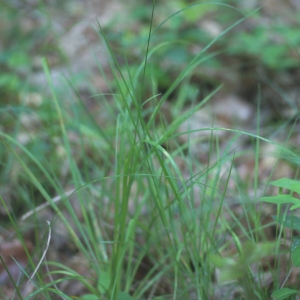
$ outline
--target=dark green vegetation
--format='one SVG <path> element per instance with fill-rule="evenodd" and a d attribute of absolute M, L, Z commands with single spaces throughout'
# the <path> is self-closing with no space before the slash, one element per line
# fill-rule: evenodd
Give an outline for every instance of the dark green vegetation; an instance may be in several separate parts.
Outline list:
<path fill-rule="evenodd" d="M 297 299 L 299 255 L 298 239 L 293 239 L 299 228 L 297 213 L 298 202 L 299 130 L 297 120 L 300 101 L 296 98 L 299 79 L 299 7 L 279 2 L 270 7 L 266 2 L 260 7 L 243 5 L 238 1 L 193 4 L 179 1 L 160 1 L 154 5 L 146 1 L 125 6 L 117 2 L 99 7 L 96 1 L 87 1 L 83 9 L 80 2 L 4 1 L 0 3 L 0 26 L 1 30 L 0 77 L 0 152 L 1 238 L 0 299 L 270 299 L 273 292 L 278 299 Z M 292 194 L 263 198 L 277 193 L 270 183 Z M 97 20 L 84 14 L 103 12 Z M 295 204 L 294 210 L 289 211 L 289 203 Z M 291 178 L 273 182 L 282 176 Z M 121 11 L 115 19 L 115 11 Z"/>

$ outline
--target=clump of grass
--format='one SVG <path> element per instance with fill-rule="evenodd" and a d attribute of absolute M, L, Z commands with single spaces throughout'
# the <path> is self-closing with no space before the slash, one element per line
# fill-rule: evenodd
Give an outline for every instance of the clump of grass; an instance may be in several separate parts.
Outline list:
<path fill-rule="evenodd" d="M 159 47 L 171 45 L 165 42 L 151 49 L 152 27 L 151 23 L 144 58 L 137 69 L 132 70 L 128 64 L 125 69 L 120 66 L 99 24 L 99 35 L 106 48 L 113 76 L 113 82 L 106 81 L 112 92 L 108 95 L 101 92 L 94 96 L 102 109 L 108 110 L 105 128 L 100 127 L 94 117 L 87 109 L 72 83 L 66 81 L 66 89 L 74 100 L 63 102 L 52 82 L 51 73 L 46 60 L 43 61 L 44 72 L 48 81 L 51 103 L 50 109 L 54 112 L 58 125 L 53 132 L 52 124 L 48 124 L 45 129 L 56 149 L 48 161 L 45 157 L 39 157 L 17 140 L 16 136 L 0 133 L 3 144 L 12 155 L 11 159 L 23 173 L 33 192 L 31 196 L 37 195 L 45 202 L 41 208 L 33 203 L 34 197 L 27 196 L 26 208 L 32 211 L 21 220 L 31 227 L 38 245 L 36 253 L 31 258 L 28 270 L 23 270 L 32 285 L 29 295 L 22 295 L 25 289 L 22 283 L 13 282 L 20 299 L 30 299 L 35 297 L 73 299 L 63 289 L 70 280 L 82 285 L 82 299 L 210 299 L 214 297 L 230 298 L 241 287 L 241 297 L 248 299 L 267 299 L 270 293 L 261 283 L 262 274 L 258 271 L 255 275 L 252 266 L 270 253 L 272 246 L 264 237 L 259 210 L 235 174 L 235 158 L 244 154 L 232 151 L 241 135 L 246 135 L 255 142 L 254 155 L 256 163 L 254 182 L 254 201 L 258 190 L 259 141 L 276 144 L 260 136 L 258 116 L 257 133 L 248 133 L 233 129 L 209 127 L 179 132 L 179 126 L 205 105 L 221 86 L 199 101 L 195 96 L 192 106 L 180 114 L 172 116 L 172 121 L 168 120 L 161 109 L 175 89 L 180 89 L 182 81 L 189 78 L 194 69 L 217 53 L 206 53 L 218 38 L 225 34 L 247 17 L 243 16 L 202 49 L 181 72 L 163 95 L 159 95 L 151 79 L 151 59 Z M 37 262 L 46 252 L 42 228 L 48 226 L 41 223 L 41 212 L 51 207 L 50 222 L 53 237 L 60 230 L 68 233 L 62 236 L 74 245 L 76 255 L 80 257 L 85 273 L 81 274 L 62 260 L 44 261 L 44 266 L 37 269 Z M 211 133 L 206 137 L 209 147 L 206 164 L 201 163 L 192 151 L 193 144 L 192 135 L 194 131 Z M 15 231 L 26 247 L 20 220 L 7 207 L 6 212 Z M 230 133 L 227 145 L 221 149 L 219 137 L 216 132 L 221 130 Z M 239 217 L 234 214 L 232 200 L 245 210 Z M 64 177 L 51 162 L 52 158 L 63 164 Z M 232 281 L 226 285 L 219 279 L 215 268 L 221 272 L 221 277 Z M 152 97 L 144 99 L 145 90 L 151 86 Z M 230 197 L 229 184 L 235 184 L 235 195 Z M 180 143 L 178 136 L 187 135 L 187 143 Z M 226 257 L 232 250 L 235 254 L 231 260 Z M 105 78 L 105 72 L 99 65 L 99 70 Z M 182 103 L 175 103 L 174 107 L 183 107 Z M 35 144 L 43 140 L 33 137 Z M 154 2 L 151 21 L 156 7 Z M 127 61 L 125 48 L 123 60 Z M 41 176 L 47 181 L 46 185 L 41 180 Z M 36 275 L 32 279 L 29 270 Z M 287 152 L 285 147 L 277 146 Z M 66 186 L 73 187 L 67 191 Z"/>

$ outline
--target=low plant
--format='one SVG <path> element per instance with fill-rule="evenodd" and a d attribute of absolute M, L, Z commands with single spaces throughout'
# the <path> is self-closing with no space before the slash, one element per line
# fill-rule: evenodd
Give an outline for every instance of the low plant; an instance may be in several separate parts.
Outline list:
<path fill-rule="evenodd" d="M 258 176 L 259 142 L 275 143 L 260 136 L 258 112 L 256 134 L 211 126 L 180 132 L 179 127 L 206 104 L 222 87 L 217 88 L 199 100 L 196 92 L 189 96 L 190 106 L 185 105 L 185 92 L 176 100 L 171 111 L 171 119 L 167 119 L 162 109 L 174 91 L 182 89 L 181 82 L 188 82 L 195 69 L 219 53 L 207 51 L 224 35 L 248 17 L 243 15 L 190 59 L 162 94 L 158 92 L 156 82 L 156 65 L 152 60 L 161 48 L 173 46 L 169 41 L 152 46 L 152 39 L 165 22 L 173 18 L 175 14 L 160 24 L 155 32 L 151 23 L 142 59 L 137 66 L 131 67 L 124 44 L 120 51 L 125 67 L 121 65 L 100 25 L 98 29 L 99 36 L 104 46 L 114 79 L 109 81 L 100 65 L 99 71 L 105 79 L 110 92 L 95 91 L 91 92 L 103 112 L 103 119 L 89 111 L 74 84 L 62 77 L 61 81 L 65 80 L 65 89 L 61 94 L 53 84 L 50 66 L 45 58 L 42 63 L 49 90 L 43 92 L 44 105 L 40 107 L 37 114 L 39 122 L 28 134 L 29 142 L 23 142 L 16 129 L 15 133 L 0 132 L 2 146 L 10 156 L 3 164 L 7 174 L 16 174 L 13 181 L 15 190 L 22 196 L 22 217 L 1 198 L 2 205 L 15 233 L 26 250 L 25 229 L 32 228 L 37 245 L 33 256 L 27 251 L 29 263 L 27 268 L 21 270 L 32 286 L 30 293 L 22 295 L 24 286 L 11 276 L 16 292 L 20 299 L 74 299 L 91 300 L 102 299 L 125 300 L 146 298 L 153 299 L 209 299 L 222 284 L 214 280 L 215 272 L 211 262 L 225 270 L 243 291 L 245 296 L 267 299 L 267 293 L 251 274 L 250 265 L 267 254 L 272 246 L 266 242 L 257 246 L 258 238 L 263 237 L 261 224 L 251 198 L 247 196 L 247 189 L 235 171 L 235 158 L 244 155 L 233 150 L 240 136 L 247 136 L 254 145 L 255 152 L 254 193 L 258 188 Z M 60 235 L 70 243 L 83 266 L 80 272 L 63 259 L 47 261 L 46 255 L 49 250 L 51 236 Z M 229 188 L 234 173 L 235 199 L 243 208 L 246 225 L 233 213 Z M 220 258 L 223 250 L 232 245 L 232 239 L 237 250 L 237 260 L 231 261 Z M 62 289 L 70 282 L 75 282 L 85 291 L 78 295 L 71 295 Z M 204 144 L 207 148 L 207 161 L 202 164 L 192 147 L 199 143 L 200 153 Z M 222 148 L 219 135 L 220 131 L 228 133 L 228 138 Z M 205 137 L 194 138 L 194 133 L 206 133 Z M 187 137 L 185 142 L 180 142 L 178 137 Z M 231 223 L 226 219 L 228 215 L 233 219 Z M 151 22 L 155 12 L 153 4 Z M 16 117 L 18 126 L 21 114 Z M 235 231 L 243 231 L 240 236 Z M 69 248 L 64 243 L 62 248 Z"/>
<path fill-rule="evenodd" d="M 300 191 L 300 181 L 287 178 L 282 178 L 273 182 L 269 183 L 274 186 L 279 188 L 278 195 L 274 196 L 269 196 L 260 198 L 260 200 L 265 202 L 277 204 L 277 215 L 273 217 L 278 223 L 281 227 L 280 231 L 282 231 L 282 228 L 288 228 L 292 230 L 300 231 L 300 219 L 297 215 L 281 214 L 283 205 L 291 204 L 290 211 L 293 211 L 300 208 L 300 201 L 299 197 Z M 272 294 L 273 298 L 281 300 L 282 299 L 286 299 L 290 296 L 295 295 L 300 295 L 300 293 L 298 290 L 284 287 L 287 280 L 288 280 L 289 276 L 292 271 L 293 267 L 300 267 L 300 238 L 294 236 L 291 246 L 291 259 L 293 266 L 290 270 L 289 274 L 287 274 L 286 280 L 282 283 L 281 287 Z M 283 193 L 284 190 L 288 192 L 290 193 Z"/>

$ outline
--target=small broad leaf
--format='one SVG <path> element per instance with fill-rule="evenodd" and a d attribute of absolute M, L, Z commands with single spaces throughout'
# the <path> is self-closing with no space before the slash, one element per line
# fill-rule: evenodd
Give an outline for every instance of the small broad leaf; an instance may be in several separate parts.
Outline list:
<path fill-rule="evenodd" d="M 294 210 L 300 208 L 300 203 L 296 204 L 293 204 L 295 205 L 291 206 L 290 210 Z"/>
<path fill-rule="evenodd" d="M 300 265 L 300 245 L 299 245 L 293 249 L 291 255 L 292 262 L 294 266 L 299 267 Z"/>
<path fill-rule="evenodd" d="M 291 249 L 293 252 L 300 244 L 300 238 L 293 238 L 293 243 Z"/>
<path fill-rule="evenodd" d="M 210 262 L 216 266 L 218 268 L 226 268 L 231 267 L 235 265 L 235 261 L 233 259 L 229 258 L 224 258 L 218 255 L 210 255 L 209 258 Z"/>
<path fill-rule="evenodd" d="M 101 294 L 105 294 L 109 287 L 111 278 L 110 273 L 110 272 L 105 271 L 100 275 L 97 287 Z"/>
<path fill-rule="evenodd" d="M 299 195 L 300 193 L 300 183 L 298 180 L 298 183 L 291 186 L 291 190 L 297 192 Z"/>
<path fill-rule="evenodd" d="M 285 288 L 283 288 L 278 290 L 273 293 L 272 292 L 272 297 L 278 300 L 282 300 L 285 299 L 291 295 L 298 294 L 298 291 L 293 289 Z"/>
<path fill-rule="evenodd" d="M 279 187 L 288 189 L 294 191 L 300 190 L 300 181 L 287 178 L 282 178 L 280 179 L 269 183 L 271 184 Z"/>
<path fill-rule="evenodd" d="M 300 200 L 290 195 L 285 194 L 283 195 L 272 196 L 259 198 L 260 201 L 263 201 L 271 203 L 279 204 L 283 204 L 290 203 L 296 205 L 300 204 Z"/>
<path fill-rule="evenodd" d="M 128 293 L 124 292 L 119 292 L 118 294 L 118 298 L 116 299 L 121 300 L 133 300 L 133 298 Z"/>
<path fill-rule="evenodd" d="M 93 294 L 85 294 L 87 295 L 83 295 L 81 298 L 81 300 L 99 300 L 99 297 Z"/>
<path fill-rule="evenodd" d="M 225 282 L 233 280 L 238 280 L 248 275 L 248 267 L 254 263 L 260 260 L 274 252 L 275 247 L 275 243 L 271 243 L 267 242 L 258 244 L 251 242 L 246 242 L 241 249 L 242 251 L 239 256 L 234 259 L 232 258 L 224 258 L 220 256 L 216 255 L 210 255 L 209 260 L 214 266 L 220 270 L 220 282 Z"/>
<path fill-rule="evenodd" d="M 274 218 L 277 222 L 284 226 L 284 227 L 300 231 L 300 218 L 296 216 L 286 216 L 285 219 L 283 215 L 281 215 L 277 217 L 275 216 Z"/>
<path fill-rule="evenodd" d="M 227 281 L 236 280 L 241 274 L 239 267 L 237 263 L 234 259 L 230 258 L 224 258 L 220 256 L 216 255 L 210 255 L 209 258 L 210 263 L 212 263 L 216 268 L 220 269 L 221 272 L 220 277 L 220 282 L 225 282 Z"/>

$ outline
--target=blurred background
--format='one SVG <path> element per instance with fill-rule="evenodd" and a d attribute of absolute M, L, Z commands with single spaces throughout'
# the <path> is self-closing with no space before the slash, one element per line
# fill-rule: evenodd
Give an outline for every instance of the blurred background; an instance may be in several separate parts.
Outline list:
<path fill-rule="evenodd" d="M 220 84 L 224 84 L 224 94 L 233 94 L 251 104 L 256 102 L 259 85 L 262 105 L 268 106 L 270 110 L 266 121 L 276 122 L 291 116 L 297 111 L 299 72 L 299 50 L 300 38 L 299 31 L 300 5 L 298 1 L 263 0 L 259 1 L 220 1 L 216 4 L 203 1 L 195 5 L 190 1 L 156 1 L 153 23 L 153 34 L 150 45 L 150 50 L 163 42 L 167 43 L 151 57 L 151 75 L 154 79 L 158 92 L 163 93 L 182 69 L 201 51 L 211 56 L 201 67 L 195 68 L 186 87 L 187 101 L 194 95 L 195 90 L 199 90 L 199 98 Z M 38 90 L 42 82 L 41 58 L 46 57 L 51 68 L 53 76 L 64 71 L 82 90 L 90 88 L 89 83 L 93 84 L 93 88 L 103 87 L 103 80 L 99 74 L 97 60 L 109 74 L 108 62 L 99 37 L 98 21 L 101 26 L 116 56 L 120 57 L 120 65 L 125 64 L 122 53 L 126 50 L 127 60 L 132 69 L 145 57 L 145 47 L 148 36 L 152 10 L 152 1 L 107 1 L 103 0 L 71 1 L 5 1 L 1 2 L 1 45 L 1 66 L 0 83 L 2 98 L 7 102 L 17 100 L 26 85 L 28 91 Z M 250 16 L 221 37 L 219 35 L 246 15 Z M 215 39 L 218 40 L 206 51 L 205 47 Z M 89 75 L 90 82 L 81 78 Z"/>
<path fill-rule="evenodd" d="M 169 1 L 159 0 L 155 5 L 149 51 L 156 50 L 149 56 L 146 75 L 147 83 L 144 89 L 143 101 L 156 94 L 163 95 L 184 68 L 198 55 L 199 66 L 192 67 L 189 74 L 169 96 L 162 110 L 169 123 L 186 108 L 202 100 L 219 85 L 224 85 L 210 102 L 210 109 L 198 112 L 190 121 L 191 129 L 211 126 L 214 119 L 215 126 L 230 127 L 252 132 L 256 127 L 256 114 L 258 99 L 260 110 L 260 129 L 263 136 L 284 141 L 299 112 L 300 46 L 299 24 L 300 20 L 300 1 L 263 0 L 259 1 L 221 1 L 217 4 L 203 1 L 196 3 L 180 0 Z M 37 117 L 32 110 L 44 118 L 44 123 L 52 124 L 51 132 L 55 135 L 56 114 L 51 112 L 51 100 L 46 100 L 44 93 L 48 88 L 48 83 L 42 67 L 42 57 L 46 58 L 51 70 L 52 79 L 61 101 L 69 102 L 72 97 L 66 88 L 66 80 L 72 85 L 98 123 L 107 128 L 111 118 L 107 111 L 113 109 L 102 105 L 93 95 L 117 91 L 117 86 L 112 79 L 111 58 L 103 40 L 105 36 L 125 77 L 143 63 L 146 53 L 152 10 L 152 1 L 111 1 L 99 0 L 73 1 L 32 1 L 4 0 L 0 2 L 0 56 L 1 130 L 8 133 L 15 130 L 16 115 L 22 110 L 18 140 L 30 147 L 39 155 L 44 155 L 53 148 L 44 136 L 38 147 L 30 142 L 29 131 L 36 132 Z M 290 140 L 291 147 L 299 147 L 298 127 L 297 123 Z M 13 115 L 6 112 L 13 110 Z"/>

